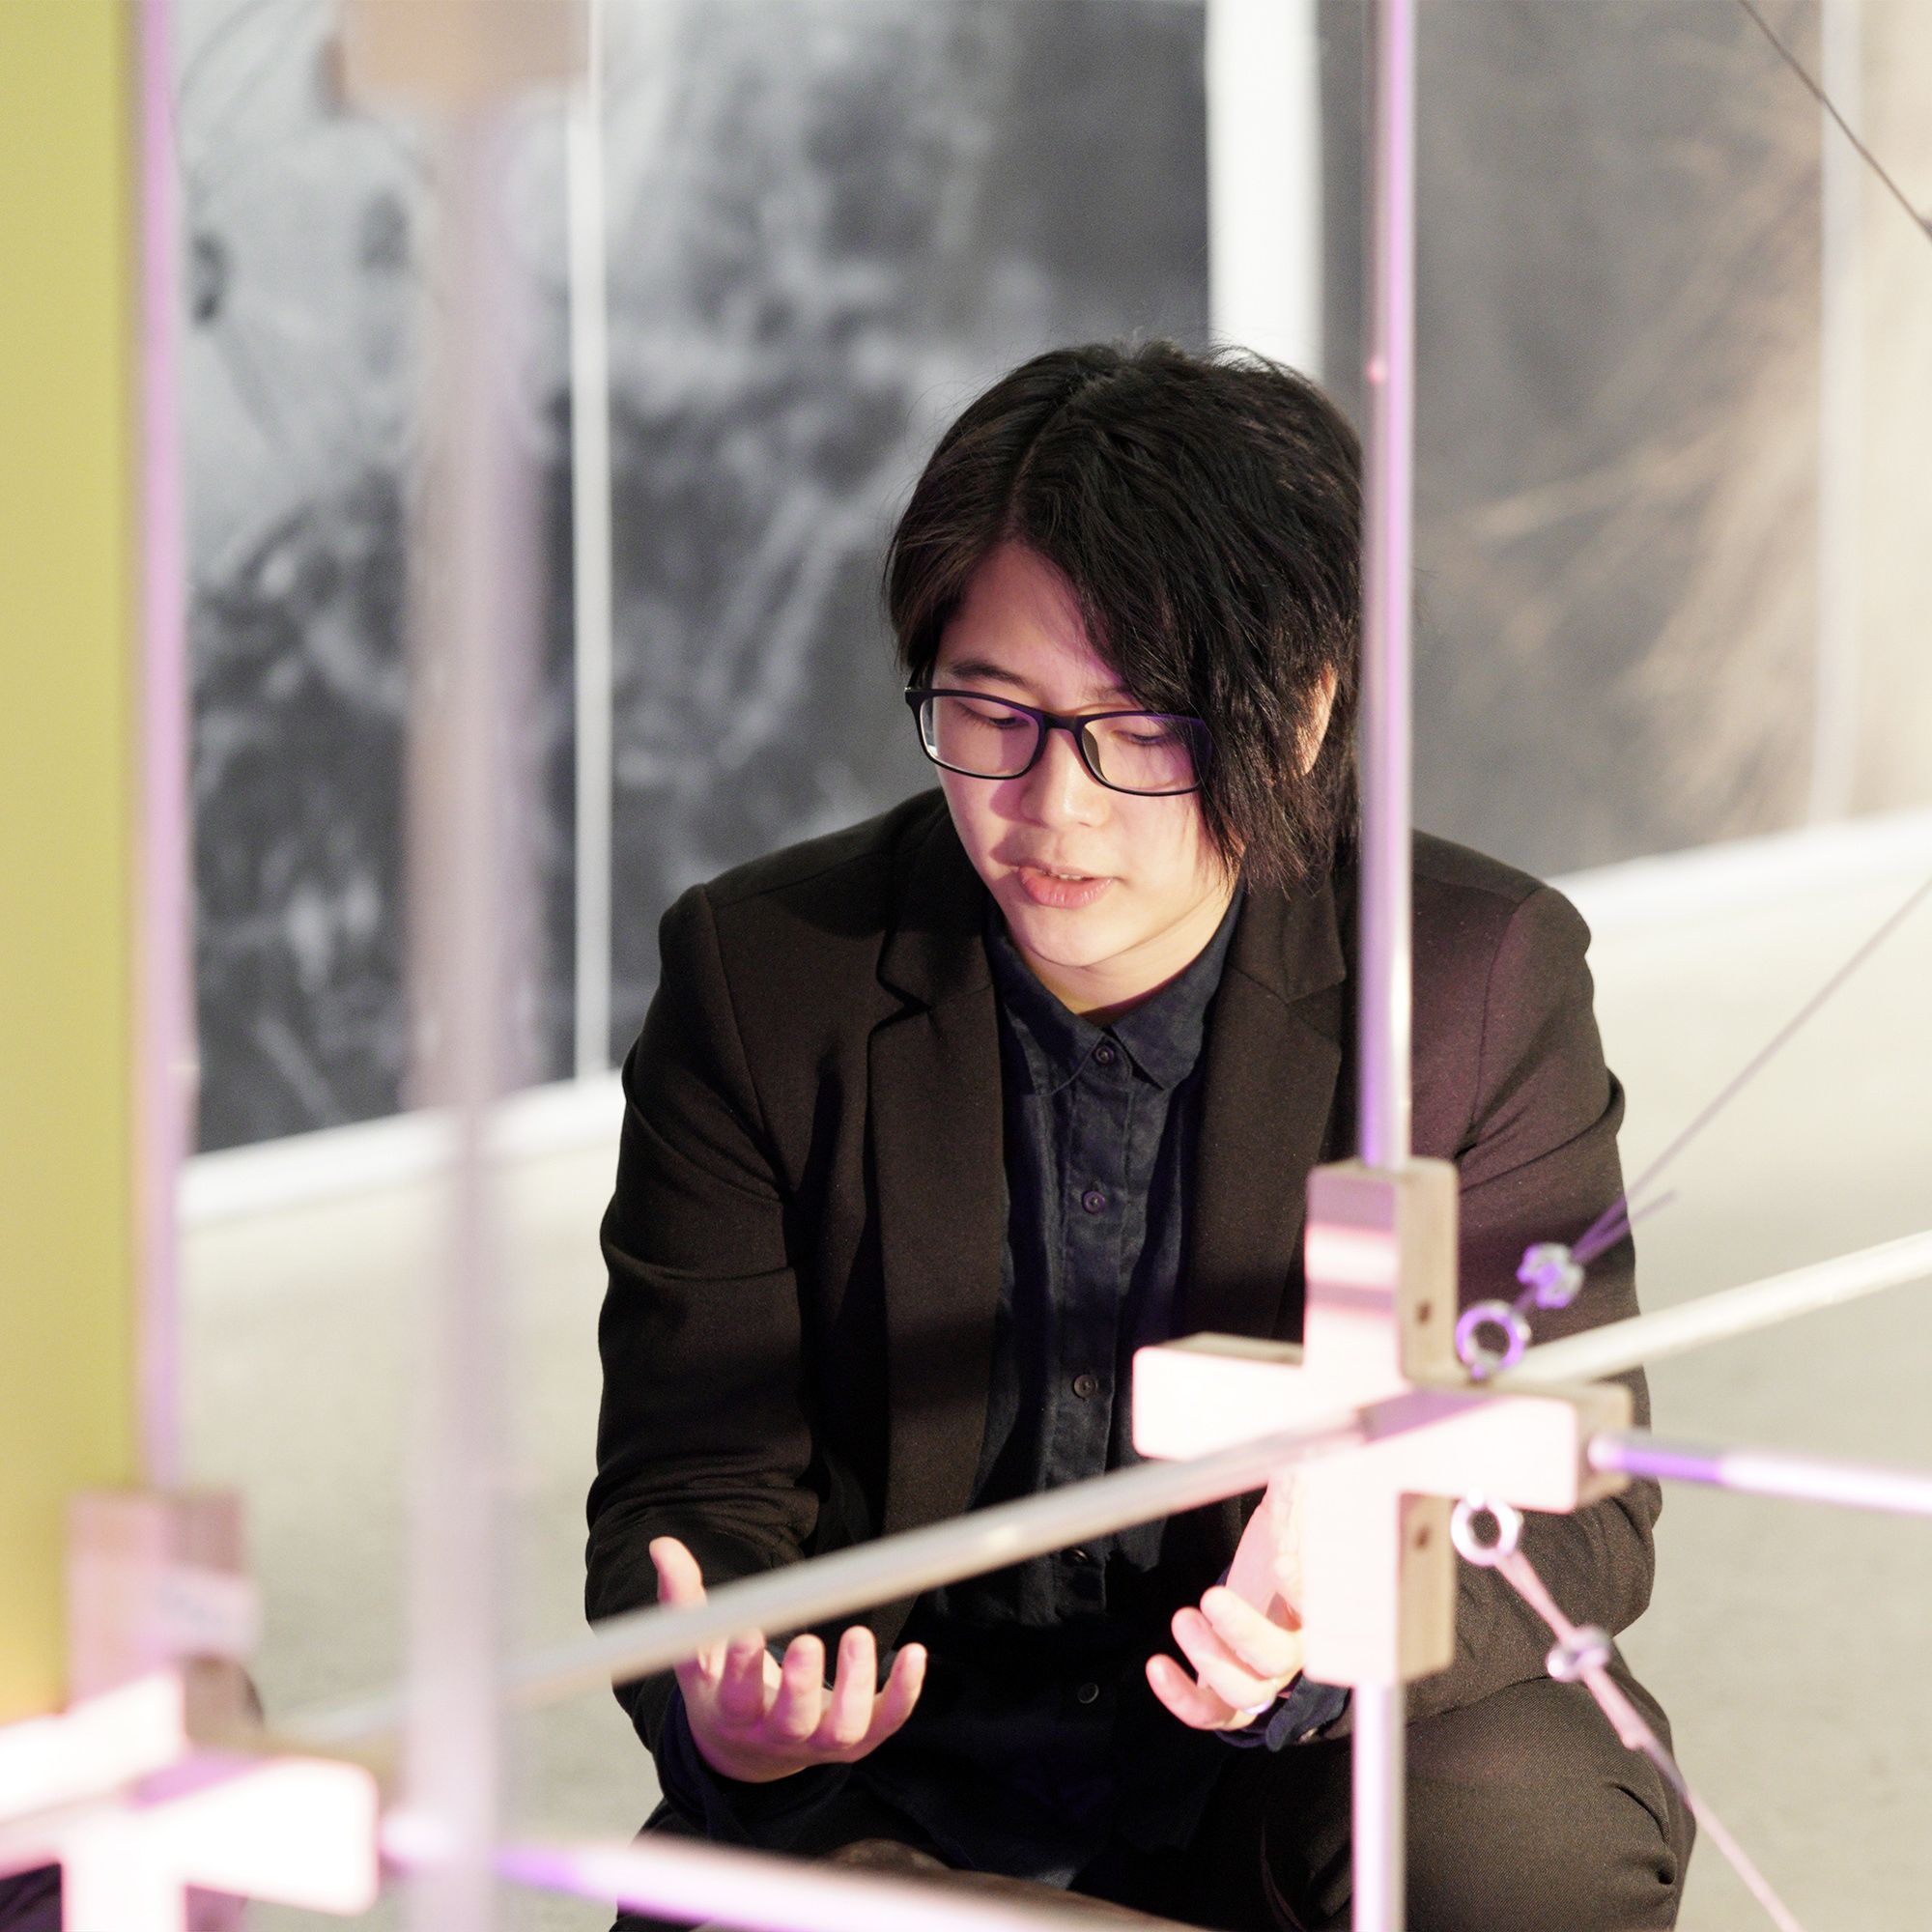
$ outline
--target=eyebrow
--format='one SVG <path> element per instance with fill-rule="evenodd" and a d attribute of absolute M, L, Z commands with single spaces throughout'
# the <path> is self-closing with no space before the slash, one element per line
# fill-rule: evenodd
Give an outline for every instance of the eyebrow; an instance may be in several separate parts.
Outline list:
<path fill-rule="evenodd" d="M 1025 692 L 1034 690 L 1029 680 L 991 661 L 978 658 L 967 658 L 954 661 L 944 668 L 946 676 L 1005 683 Z M 1131 695 L 1122 686 L 1115 684 L 1096 688 L 1094 694 L 1097 697 L 1129 699 Z M 939 667 L 935 664 L 933 675 L 938 676 Z"/>

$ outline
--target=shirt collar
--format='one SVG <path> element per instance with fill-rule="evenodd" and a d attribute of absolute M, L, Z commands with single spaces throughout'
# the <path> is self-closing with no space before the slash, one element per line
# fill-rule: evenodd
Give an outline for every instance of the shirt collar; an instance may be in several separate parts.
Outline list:
<path fill-rule="evenodd" d="M 1244 895 L 1238 886 L 1222 921 L 1204 950 L 1174 980 L 1103 1029 L 1072 1012 L 1037 980 L 1012 941 L 1002 916 L 988 895 L 986 951 L 997 993 L 1004 1007 L 1039 1051 L 1047 1092 L 1057 1092 L 1082 1071 L 1095 1049 L 1110 1039 L 1124 1049 L 1135 1067 L 1153 1084 L 1169 1090 L 1187 1076 L 1199 1062 L 1208 1010 L 1218 988 Z"/>

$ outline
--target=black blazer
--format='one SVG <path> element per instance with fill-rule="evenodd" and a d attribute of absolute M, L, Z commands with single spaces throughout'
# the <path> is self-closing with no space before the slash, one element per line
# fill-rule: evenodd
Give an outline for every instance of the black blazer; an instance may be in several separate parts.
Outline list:
<path fill-rule="evenodd" d="M 605 1380 L 589 1517 L 587 1609 L 593 1620 L 655 1601 L 649 1539 L 679 1535 L 715 1583 L 962 1512 L 983 1432 L 1003 1236 L 1002 1107 L 995 997 L 981 937 L 983 894 L 935 790 L 846 831 L 788 848 L 686 892 L 663 918 L 661 983 L 623 1073 L 627 1100 L 614 1194 L 602 1228 L 611 1279 L 599 1325 Z M 1601 1057 L 1581 919 L 1557 892 L 1473 851 L 1419 835 L 1414 867 L 1414 1151 L 1460 1166 L 1463 1301 L 1515 1293 L 1514 1269 L 1531 1240 L 1573 1239 L 1621 1189 L 1615 1140 L 1623 1095 Z M 1248 893 L 1208 1023 L 1206 1089 L 1177 1329 L 1299 1339 L 1303 1298 L 1300 1242 L 1308 1170 L 1353 1152 L 1353 868 L 1346 861 L 1317 893 Z M 1574 1517 L 1533 1519 L 1525 1546 L 1572 1617 L 1620 1631 L 1648 1602 L 1658 1490 L 1640 1484 Z M 1456 1663 L 1408 1691 L 1412 1719 L 1543 1673 L 1548 1634 L 1492 1574 L 1462 1567 Z M 1252 1496 L 1174 1519 L 1158 1568 L 1170 1607 L 1195 1600 L 1230 1560 Z M 1537 1316 L 1539 1340 L 1635 1312 L 1629 1241 L 1600 1261 L 1572 1309 Z M 619 1691 L 651 1745 L 673 1682 L 667 1674 Z M 905 1620 L 909 1599 L 867 1617 L 886 1652 Z"/>

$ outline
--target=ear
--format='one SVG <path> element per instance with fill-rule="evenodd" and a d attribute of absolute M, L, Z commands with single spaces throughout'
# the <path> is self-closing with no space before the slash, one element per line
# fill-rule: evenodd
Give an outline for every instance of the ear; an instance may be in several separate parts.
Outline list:
<path fill-rule="evenodd" d="M 1313 697 L 1312 715 L 1301 734 L 1300 770 L 1304 776 L 1311 770 L 1319 755 L 1325 737 L 1338 684 L 1338 673 L 1333 666 L 1323 668 Z"/>

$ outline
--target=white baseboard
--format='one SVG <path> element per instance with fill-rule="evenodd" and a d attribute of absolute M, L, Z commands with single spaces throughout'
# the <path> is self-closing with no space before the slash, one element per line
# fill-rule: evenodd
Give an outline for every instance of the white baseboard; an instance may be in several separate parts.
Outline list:
<path fill-rule="evenodd" d="M 1778 896 L 1810 896 L 1898 880 L 1902 893 L 1932 874 L 1932 808 L 1834 821 L 1583 870 L 1551 880 L 1574 901 L 1599 939 L 1670 923 L 1718 920 Z"/>
<path fill-rule="evenodd" d="M 441 1113 L 418 1111 L 194 1156 L 185 1166 L 180 1200 L 182 1221 L 188 1228 L 418 1181 L 440 1170 L 451 1158 L 450 1122 Z M 537 1087 L 507 1099 L 497 1113 L 494 1143 L 502 1156 L 530 1159 L 615 1142 L 623 1114 L 619 1075 L 613 1073 Z"/>
<path fill-rule="evenodd" d="M 1902 885 L 1932 874 L 1932 808 L 1841 821 L 1580 871 L 1553 880 L 1578 907 L 1600 940 L 1645 929 L 1662 922 L 1708 921 L 1762 902 L 1771 895 L 1816 894 L 1897 876 Z M 185 1166 L 180 1201 L 184 1225 L 196 1226 L 407 1183 L 435 1173 L 449 1157 L 448 1122 L 439 1115 L 418 1112 L 195 1156 Z M 529 1158 L 615 1142 L 623 1109 L 618 1075 L 613 1073 L 532 1089 L 504 1103 L 497 1118 L 498 1147 L 506 1154 Z"/>

